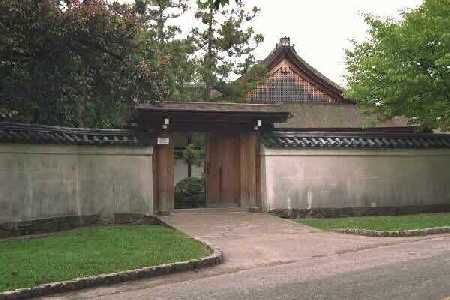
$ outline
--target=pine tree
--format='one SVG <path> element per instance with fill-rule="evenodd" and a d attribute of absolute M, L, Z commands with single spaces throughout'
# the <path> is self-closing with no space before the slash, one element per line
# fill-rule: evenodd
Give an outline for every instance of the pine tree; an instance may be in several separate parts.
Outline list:
<path fill-rule="evenodd" d="M 135 8 L 141 14 L 141 20 L 145 29 L 141 37 L 144 42 L 147 52 L 151 53 L 155 64 L 158 68 L 160 73 L 164 79 L 167 90 L 164 98 L 181 98 L 186 83 L 190 82 L 194 71 L 192 57 L 194 50 L 191 38 L 181 38 L 181 29 L 176 23 L 177 19 L 185 13 L 189 7 L 186 0 L 136 0 Z"/>
<path fill-rule="evenodd" d="M 260 11 L 259 7 L 254 7 L 249 11 L 242 0 L 237 0 L 232 3 L 223 3 L 219 7 L 214 0 L 197 0 L 197 10 L 194 16 L 200 20 L 200 26 L 193 29 L 192 33 L 194 41 L 200 55 L 200 59 L 199 74 L 205 86 L 205 97 L 207 100 L 211 99 L 212 89 L 231 79 L 232 75 L 243 74 L 254 62 L 254 57 L 252 53 L 263 40 L 263 36 L 254 32 L 251 23 Z"/>

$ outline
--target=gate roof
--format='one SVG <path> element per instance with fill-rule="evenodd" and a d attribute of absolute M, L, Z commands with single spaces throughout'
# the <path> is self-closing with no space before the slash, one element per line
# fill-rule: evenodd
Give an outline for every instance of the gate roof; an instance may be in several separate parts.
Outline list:
<path fill-rule="evenodd" d="M 258 104 L 236 103 L 202 102 L 161 102 L 153 104 L 144 104 L 136 106 L 136 115 L 135 120 L 140 127 L 151 129 L 160 129 L 166 119 L 170 120 L 168 126 L 170 130 L 191 131 L 208 131 L 222 129 L 252 130 L 260 119 L 262 127 L 268 128 L 272 128 L 273 123 L 281 123 L 286 121 L 291 114 L 287 111 L 283 110 L 282 106 L 277 104 Z"/>

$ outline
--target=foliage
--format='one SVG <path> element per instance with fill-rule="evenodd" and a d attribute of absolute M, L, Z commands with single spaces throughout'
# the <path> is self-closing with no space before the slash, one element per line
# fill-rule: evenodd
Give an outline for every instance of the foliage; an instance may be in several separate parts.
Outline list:
<path fill-rule="evenodd" d="M 192 165 L 201 166 L 201 164 L 204 158 L 204 150 L 201 148 L 199 148 L 192 144 L 188 144 L 182 152 L 182 156 L 186 163 Z"/>
<path fill-rule="evenodd" d="M 131 108 L 135 103 L 160 99 L 162 85 L 153 67 L 140 49 L 136 39 L 138 27 L 133 9 L 125 5 L 109 4 L 103 0 L 80 1 L 74 0 L 6 0 L 0 2 L 0 93 L 0 109 L 4 117 L 12 117 L 11 112 L 17 112 L 13 119 L 27 122 L 76 126 L 104 127 L 123 126 L 126 122 Z"/>
<path fill-rule="evenodd" d="M 29 287 L 44 283 L 67 280 L 105 273 L 109 273 L 179 261 L 202 258 L 210 252 L 200 243 L 177 231 L 158 225 L 118 226 L 82 228 L 38 238 L 28 239 L 0 240 L 0 291 Z"/>
<path fill-rule="evenodd" d="M 440 214 L 423 214 L 399 216 L 373 216 L 357 217 L 335 218 L 313 219 L 299 219 L 298 222 L 307 225 L 323 229 L 357 229 L 380 230 L 386 231 L 403 230 L 409 230 L 429 228 L 450 226 L 450 213 L 442 213 Z"/>
<path fill-rule="evenodd" d="M 191 82 L 195 71 L 195 64 L 192 56 L 195 50 L 191 38 L 180 38 L 181 30 L 175 21 L 189 8 L 186 0 L 136 0 L 135 8 L 140 16 L 140 21 L 143 26 L 141 31 L 140 38 L 144 44 L 145 51 L 154 52 L 154 65 L 158 68 L 158 72 L 163 80 L 167 89 L 167 94 L 163 97 L 171 99 L 177 99 L 182 98 L 187 89 L 186 85 Z"/>
<path fill-rule="evenodd" d="M 188 177 L 192 177 L 192 165 L 200 167 L 202 166 L 202 163 L 205 159 L 205 144 L 204 135 L 196 133 L 193 133 L 188 139 L 188 144 L 182 152 L 182 157 L 187 164 L 188 170 Z"/>
<path fill-rule="evenodd" d="M 193 177 L 187 177 L 182 180 L 176 185 L 175 190 L 175 208 L 196 208 L 204 206 L 206 199 L 204 184 L 204 180 L 199 178 Z"/>
<path fill-rule="evenodd" d="M 242 102 L 246 101 L 248 92 L 256 89 L 258 82 L 264 82 L 267 78 L 267 66 L 260 64 L 254 64 L 253 66 L 249 67 L 248 71 L 240 78 L 237 80 L 229 82 L 225 82 L 219 83 L 216 87 L 223 95 L 221 99 L 230 101 Z"/>
<path fill-rule="evenodd" d="M 401 21 L 382 19 L 370 15 L 366 15 L 366 21 L 370 28 L 370 39 L 363 42 L 354 42 L 354 49 L 347 51 L 348 86 L 347 97 L 356 99 L 369 110 L 382 112 L 389 117 L 399 115 L 403 115 L 410 118 L 416 123 L 424 128 L 433 128 L 450 129 L 450 0 L 426 0 L 419 8 L 403 12 Z"/>
<path fill-rule="evenodd" d="M 200 77 L 206 88 L 205 95 L 205 99 L 210 99 L 212 90 L 216 86 L 229 80 L 233 74 L 244 74 L 254 62 L 253 50 L 263 41 L 263 36 L 254 32 L 253 28 L 249 25 L 260 11 L 259 7 L 253 7 L 249 12 L 242 0 L 236 0 L 235 3 L 223 3 L 223 6 L 217 7 L 214 0 L 197 0 L 197 9 L 195 16 L 202 24 L 198 27 L 193 29 L 192 33 L 195 44 L 199 50 L 200 57 L 199 71 Z"/>
<path fill-rule="evenodd" d="M 228 0 L 214 0 L 213 6 L 214 4 L 214 9 L 219 9 L 221 5 L 222 6 L 229 4 L 230 1 Z"/>
<path fill-rule="evenodd" d="M 247 82 L 228 83 L 230 76 L 247 71 L 254 59 L 251 53 L 262 40 L 262 36 L 254 33 L 249 24 L 259 11 L 255 6 L 251 12 L 247 12 L 241 0 L 223 3 L 217 7 L 213 0 L 199 0 L 196 16 L 201 22 L 201 28 L 196 28 L 191 36 L 180 38 L 180 28 L 176 24 L 177 18 L 188 9 L 187 0 L 136 0 L 133 6 L 115 3 L 105 0 L 5 0 L 0 3 L 0 120 L 6 120 L 78 127 L 125 127 L 136 103 L 156 101 L 164 99 L 182 99 L 191 100 L 203 97 L 199 92 L 206 94 L 208 98 L 213 87 L 219 90 L 228 98 L 242 98 Z M 206 89 L 198 89 L 199 83 L 206 84 Z"/>

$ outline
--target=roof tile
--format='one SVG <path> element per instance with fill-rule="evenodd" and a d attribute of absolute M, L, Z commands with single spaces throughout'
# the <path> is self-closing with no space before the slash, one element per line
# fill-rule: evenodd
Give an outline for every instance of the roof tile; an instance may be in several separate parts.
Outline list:
<path fill-rule="evenodd" d="M 362 131 L 348 132 L 321 132 L 293 131 L 275 130 L 267 133 L 263 136 L 264 144 L 270 148 L 309 149 L 307 148 L 330 148 L 334 149 L 345 148 L 374 149 L 416 149 L 439 148 L 450 148 L 450 134 L 432 134 L 410 133 L 403 133 L 397 132 L 395 133 Z"/>
<path fill-rule="evenodd" d="M 51 126 L 5 122 L 0 122 L 0 143 L 59 144 L 90 145 L 146 145 L 150 144 L 150 137 L 146 138 L 138 137 L 139 135 L 135 132 L 131 130 L 117 129 L 86 129 Z"/>

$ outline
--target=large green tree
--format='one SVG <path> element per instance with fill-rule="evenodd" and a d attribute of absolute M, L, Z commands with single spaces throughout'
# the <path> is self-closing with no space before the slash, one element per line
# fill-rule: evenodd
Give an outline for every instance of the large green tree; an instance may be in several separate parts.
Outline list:
<path fill-rule="evenodd" d="M 421 6 L 416 9 L 403 12 L 400 20 L 383 19 L 369 15 L 366 16 L 366 21 L 369 26 L 370 39 L 362 42 L 354 42 L 354 49 L 347 51 L 348 86 L 347 96 L 358 100 L 360 104 L 372 111 L 379 111 L 389 117 L 403 115 L 409 118 L 415 123 L 426 129 L 440 128 L 446 130 L 450 129 L 450 0 L 425 0 Z"/>
<path fill-rule="evenodd" d="M 115 127 L 125 125 L 132 107 L 137 102 L 156 100 L 160 98 L 161 84 L 158 75 L 147 56 L 151 54 L 143 53 L 136 37 L 139 29 L 134 10 L 127 5 L 111 4 L 102 0 L 5 0 L 0 2 L 0 83 L 0 117 L 22 121 L 83 127 Z"/>
<path fill-rule="evenodd" d="M 231 3 L 222 3 L 218 6 L 215 0 L 197 0 L 197 9 L 194 17 L 200 20 L 200 26 L 191 31 L 200 55 L 199 72 L 202 83 L 205 85 L 205 98 L 210 99 L 213 88 L 223 86 L 223 83 L 229 81 L 232 75 L 245 73 L 254 62 L 254 57 L 252 53 L 257 46 L 263 41 L 263 35 L 255 33 L 251 25 L 252 20 L 256 17 L 260 10 L 258 7 L 253 7 L 249 11 L 242 0 L 237 0 Z"/>

